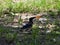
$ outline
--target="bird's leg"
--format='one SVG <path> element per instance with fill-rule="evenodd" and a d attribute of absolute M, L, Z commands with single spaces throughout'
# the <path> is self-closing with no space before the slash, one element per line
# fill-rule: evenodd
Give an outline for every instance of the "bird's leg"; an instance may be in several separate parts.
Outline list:
<path fill-rule="evenodd" d="M 33 30 L 31 28 L 26 28 L 28 29 L 25 31 L 30 32 Z"/>
<path fill-rule="evenodd" d="M 32 29 L 31 27 L 28 31 L 29 33 L 27 34 L 32 34 Z"/>

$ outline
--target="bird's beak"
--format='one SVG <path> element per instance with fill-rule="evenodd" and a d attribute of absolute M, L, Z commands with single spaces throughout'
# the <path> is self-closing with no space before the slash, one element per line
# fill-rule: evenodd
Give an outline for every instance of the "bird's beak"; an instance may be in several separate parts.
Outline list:
<path fill-rule="evenodd" d="M 36 19 L 38 19 L 42 17 L 43 16 L 36 16 Z"/>

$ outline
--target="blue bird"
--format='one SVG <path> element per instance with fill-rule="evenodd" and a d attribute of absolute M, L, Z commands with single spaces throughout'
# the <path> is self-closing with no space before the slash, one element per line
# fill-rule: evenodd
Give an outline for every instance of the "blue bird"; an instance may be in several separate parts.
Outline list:
<path fill-rule="evenodd" d="M 24 27 L 21 27 L 20 31 L 22 31 L 26 29 L 27 30 L 31 30 L 31 29 L 33 25 L 33 19 L 37 18 L 38 19 L 42 16 L 37 16 L 29 18 L 29 22 L 26 24 L 22 26 Z"/>

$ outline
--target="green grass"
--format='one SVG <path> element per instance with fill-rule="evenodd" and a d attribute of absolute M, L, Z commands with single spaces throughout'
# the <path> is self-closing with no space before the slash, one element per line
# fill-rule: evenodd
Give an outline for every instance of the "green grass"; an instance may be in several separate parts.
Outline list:
<path fill-rule="evenodd" d="M 59 31 L 60 27 L 57 25 L 60 23 L 54 23 L 53 21 L 52 25 L 53 23 L 58 27 L 55 27 L 51 33 L 46 34 L 44 33 L 46 35 L 42 35 L 39 28 L 37 27 L 39 26 L 33 25 L 32 30 L 32 34 L 28 35 L 30 34 L 25 34 L 23 35 L 25 36 L 21 37 L 22 41 L 20 43 L 19 40 L 16 39 L 18 39 L 17 35 L 18 34 L 14 32 L 14 33 L 9 32 L 13 29 L 11 28 L 4 28 L 1 24 L 0 27 L 0 38 L 4 35 L 4 36 L 8 42 L 13 39 L 16 41 L 16 45 L 29 45 L 27 44 L 32 45 L 42 45 L 44 43 L 46 45 L 56 45 L 54 44 L 59 45 L 60 45 L 59 41 L 60 43 L 60 29 Z M 56 20 L 55 19 L 55 21 L 56 21 Z M 3 33 L 4 33 L 5 34 L 3 34 Z"/>
<path fill-rule="evenodd" d="M 3 0 L 2 1 L 0 0 L 1 2 L 0 2 L 0 15 L 3 14 L 4 12 L 9 12 L 9 13 L 12 12 L 12 13 L 23 13 L 24 12 L 24 13 L 33 13 L 33 14 L 40 13 L 40 12 L 48 11 L 47 13 L 49 14 L 50 16 L 54 17 L 54 19 L 57 19 L 57 14 L 53 11 L 52 12 L 49 12 L 49 10 L 52 10 L 55 9 L 58 10 L 60 12 L 60 1 L 59 0 L 47 0 L 45 1 L 45 0 L 33 0 L 33 1 L 32 0 L 27 0 L 26 2 L 18 2 L 18 3 L 16 2 L 16 3 L 13 3 L 12 0 L 4 0 L 4 1 Z M 60 22 L 58 20 L 55 20 L 51 23 L 57 26 L 54 29 L 52 29 L 53 31 L 50 33 L 45 35 L 42 35 L 40 34 L 40 29 L 38 29 L 38 26 L 35 25 L 33 25 L 33 27 L 32 27 L 32 34 L 31 35 L 27 34 L 23 36 L 24 39 L 22 39 L 23 41 L 22 42 L 19 42 L 18 40 L 16 40 L 17 37 L 17 34 L 15 33 L 12 34 L 12 33 L 9 32 L 12 30 L 12 28 L 4 28 L 3 26 L 0 25 L 0 37 L 2 37 L 2 35 L 4 35 L 5 38 L 9 41 L 10 39 L 13 39 L 14 37 L 15 41 L 16 41 L 16 45 L 20 45 L 21 43 L 22 45 L 28 45 L 29 44 L 29 45 L 43 45 L 41 44 L 42 43 L 42 39 L 44 42 L 45 45 L 60 45 L 60 40 L 59 39 L 60 39 L 60 25 L 59 26 Z M 7 17 L 7 20 L 9 22 L 10 20 L 12 21 L 11 18 L 8 19 Z M 22 21 L 21 19 L 19 20 L 19 25 L 21 20 Z M 47 21 L 47 24 L 50 23 L 50 22 Z M 53 40 L 53 39 L 56 39 L 56 41 Z M 49 16 L 46 17 L 49 18 Z M 3 34 L 3 33 L 5 33 Z M 22 1 L 22 0 L 21 0 Z M 46 2 L 47 1 L 47 2 Z M 10 15 L 11 15 L 11 14 Z M 44 38 L 44 39 L 43 39 Z"/>
<path fill-rule="evenodd" d="M 43 0 L 39 0 L 38 1 L 36 0 L 35 0 L 31 1 L 33 0 L 28 0 L 24 2 L 20 2 L 16 3 L 18 2 L 14 3 L 13 2 L 12 0 L 3 0 L 5 1 L 2 0 L 0 3 L 0 12 L 4 12 L 3 11 L 8 9 L 9 11 L 22 13 L 23 12 L 35 13 L 39 13 L 41 11 L 46 11 L 52 9 L 60 9 L 60 5 L 59 7 L 60 3 L 60 1 L 59 0 L 55 1 L 57 0 L 48 0 L 50 1 L 46 0 L 47 1 Z M 23 0 L 21 0 L 21 1 L 22 1 Z"/>

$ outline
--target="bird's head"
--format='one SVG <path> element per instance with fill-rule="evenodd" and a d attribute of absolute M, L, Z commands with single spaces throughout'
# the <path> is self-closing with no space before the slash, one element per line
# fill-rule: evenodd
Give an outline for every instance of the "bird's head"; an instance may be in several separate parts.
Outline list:
<path fill-rule="evenodd" d="M 29 17 L 29 21 L 31 21 L 32 23 L 33 19 L 37 18 L 36 19 L 42 18 L 41 17 L 43 16 L 35 16 L 30 18 Z"/>
<path fill-rule="evenodd" d="M 42 17 L 42 16 L 43 15 L 39 16 L 39 15 L 34 18 L 38 19 Z"/>

